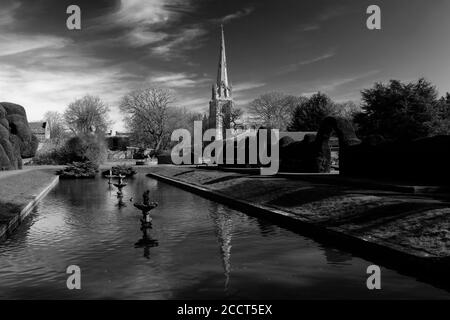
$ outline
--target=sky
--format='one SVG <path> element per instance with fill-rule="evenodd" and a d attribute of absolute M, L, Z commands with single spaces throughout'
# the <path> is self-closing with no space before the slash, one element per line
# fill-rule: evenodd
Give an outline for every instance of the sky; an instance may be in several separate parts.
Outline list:
<path fill-rule="evenodd" d="M 45 111 L 64 111 L 68 104 L 87 94 L 100 96 L 110 107 L 114 130 L 125 130 L 118 107 L 121 97 L 131 90 L 154 86 L 172 89 L 176 96 L 175 105 L 199 112 L 207 112 L 211 89 L 216 77 L 219 56 L 220 24 L 224 23 L 228 70 L 236 105 L 245 110 L 249 102 L 261 94 L 273 91 L 296 95 L 310 95 L 318 91 L 326 93 L 337 101 L 360 100 L 360 90 L 371 87 L 375 82 L 385 82 L 391 79 L 411 81 L 424 77 L 433 82 L 441 94 L 450 91 L 450 23 L 450 0 L 391 0 L 387 1 L 345 0 L 223 0 L 0 0 L 0 100 L 21 104 L 25 107 L 30 121 L 40 121 Z M 381 9 L 381 30 L 370 30 L 366 28 L 367 6 L 377 4 Z M 67 7 L 74 4 L 81 8 L 82 30 L 67 30 Z"/>

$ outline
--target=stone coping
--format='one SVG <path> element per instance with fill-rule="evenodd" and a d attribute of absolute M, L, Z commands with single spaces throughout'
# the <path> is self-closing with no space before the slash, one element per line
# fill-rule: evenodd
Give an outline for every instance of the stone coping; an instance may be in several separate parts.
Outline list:
<path fill-rule="evenodd" d="M 0 185 L 6 186 L 0 192 L 0 204 L 3 206 L 0 209 L 0 241 L 4 239 L 16 229 L 26 217 L 30 214 L 37 205 L 59 181 L 59 176 L 55 175 L 54 170 L 26 170 L 0 178 Z M 41 184 L 41 188 L 30 184 L 30 180 L 35 184 Z M 26 184 L 30 185 L 29 188 L 24 187 Z M 8 195 L 4 195 L 7 191 Z"/>
<path fill-rule="evenodd" d="M 276 177 L 269 178 L 235 173 L 179 167 L 151 168 L 148 176 L 179 187 L 257 217 L 268 218 L 276 223 L 296 230 L 309 237 L 335 245 L 369 260 L 375 259 L 384 265 L 402 269 L 406 273 L 412 272 L 414 275 L 422 277 L 431 270 L 433 280 L 439 274 L 449 279 L 445 274 L 450 264 L 450 254 L 448 225 L 450 218 L 450 203 L 446 200 L 440 200 L 428 195 L 420 195 L 403 192 L 381 190 L 357 189 L 352 186 L 320 183 Z"/>

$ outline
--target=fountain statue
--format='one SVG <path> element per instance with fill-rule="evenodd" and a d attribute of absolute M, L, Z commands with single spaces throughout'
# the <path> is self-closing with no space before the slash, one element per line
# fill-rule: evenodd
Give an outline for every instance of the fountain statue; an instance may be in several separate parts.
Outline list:
<path fill-rule="evenodd" d="M 113 185 L 118 188 L 118 190 L 117 194 L 118 198 L 123 195 L 122 190 L 122 188 L 126 186 L 128 184 L 124 182 L 123 183 L 123 178 L 125 178 L 125 176 L 119 174 L 117 177 L 119 178 L 119 182 L 114 184 Z"/>
<path fill-rule="evenodd" d="M 120 209 L 121 208 L 127 205 L 123 202 L 123 194 L 122 189 L 128 184 L 123 181 L 123 178 L 125 178 L 125 176 L 119 174 L 119 175 L 115 177 L 119 178 L 119 179 L 118 183 L 114 183 L 113 185 L 118 189 L 117 193 L 117 197 L 119 201 L 117 205 Z M 110 174 L 107 176 L 105 177 L 109 177 L 110 180 L 112 176 L 113 177 L 111 170 L 110 169 Z"/>
<path fill-rule="evenodd" d="M 110 168 L 109 173 L 109 174 L 105 176 L 108 180 L 108 183 L 110 189 L 112 184 L 112 179 L 114 176 L 112 175 L 112 171 Z"/>
<path fill-rule="evenodd" d="M 150 216 L 149 212 L 153 209 L 159 205 L 155 202 L 150 202 L 150 196 L 149 198 L 150 191 L 148 190 L 144 192 L 143 197 L 143 203 L 134 204 L 134 205 L 137 209 L 141 210 L 143 216 L 141 220 L 142 225 L 143 227 L 147 226 L 151 228 L 151 223 L 152 219 Z"/>
<path fill-rule="evenodd" d="M 150 248 L 158 246 L 158 241 L 152 238 L 150 234 L 150 229 L 152 229 L 152 220 L 150 216 L 149 212 L 153 209 L 159 205 L 155 202 L 150 202 L 150 191 L 146 190 L 143 195 L 143 202 L 141 203 L 133 204 L 137 209 L 141 210 L 143 216 L 141 219 L 141 230 L 143 233 L 143 237 L 135 245 L 136 248 L 144 248 L 144 257 L 149 258 L 150 254 Z"/>

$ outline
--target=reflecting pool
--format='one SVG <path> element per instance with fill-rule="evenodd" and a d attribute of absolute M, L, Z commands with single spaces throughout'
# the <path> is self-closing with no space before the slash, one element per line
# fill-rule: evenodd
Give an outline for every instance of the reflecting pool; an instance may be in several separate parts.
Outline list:
<path fill-rule="evenodd" d="M 369 291 L 366 286 L 366 267 L 374 263 L 322 244 L 261 219 L 249 216 L 198 196 L 139 174 L 136 178 L 127 180 L 123 201 L 126 206 L 119 207 L 115 189 L 109 189 L 105 179 L 68 181 L 63 179 L 48 195 L 13 235 L 0 244 L 0 298 L 13 299 L 19 298 L 36 299 L 211 299 L 218 298 L 241 299 L 375 298 L 450 298 L 450 293 L 382 266 L 382 290 Z M 134 202 L 140 202 L 143 192 L 150 189 L 150 199 L 160 204 L 152 212 L 153 226 L 148 236 L 152 241 L 140 241 L 145 236 L 140 229 L 140 212 L 132 206 Z M 81 290 L 68 290 L 66 269 L 70 264 L 81 267 Z"/>

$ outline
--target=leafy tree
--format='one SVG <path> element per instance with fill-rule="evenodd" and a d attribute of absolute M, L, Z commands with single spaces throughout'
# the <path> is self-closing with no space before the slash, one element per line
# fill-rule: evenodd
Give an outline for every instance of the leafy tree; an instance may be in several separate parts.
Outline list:
<path fill-rule="evenodd" d="M 397 80 L 391 80 L 388 84 L 376 83 L 373 88 L 367 89 L 362 91 L 362 98 L 363 102 L 362 106 L 363 112 L 356 115 L 355 120 L 359 128 L 359 134 L 363 136 L 374 134 L 383 136 L 386 140 L 410 140 L 431 135 L 438 111 L 439 105 L 437 98 L 438 94 L 436 88 L 429 82 L 422 77 L 418 81 L 409 83 L 403 83 Z"/>
<path fill-rule="evenodd" d="M 318 131 L 322 121 L 325 117 L 333 115 L 340 115 L 340 107 L 336 104 L 325 94 L 319 92 L 313 95 L 308 99 L 307 99 L 296 107 L 293 113 L 291 122 L 288 128 L 289 131 Z"/>
<path fill-rule="evenodd" d="M 448 92 L 445 97 L 441 97 L 437 103 L 435 108 L 433 108 L 432 120 L 426 123 L 426 126 L 428 126 L 430 135 L 450 135 L 450 95 Z"/>
<path fill-rule="evenodd" d="M 77 100 L 70 104 L 64 113 L 64 119 L 69 129 L 76 134 L 84 134 L 92 132 L 102 133 L 106 132 L 110 122 L 108 119 L 109 108 L 99 97 L 87 95 L 82 98 Z"/>

